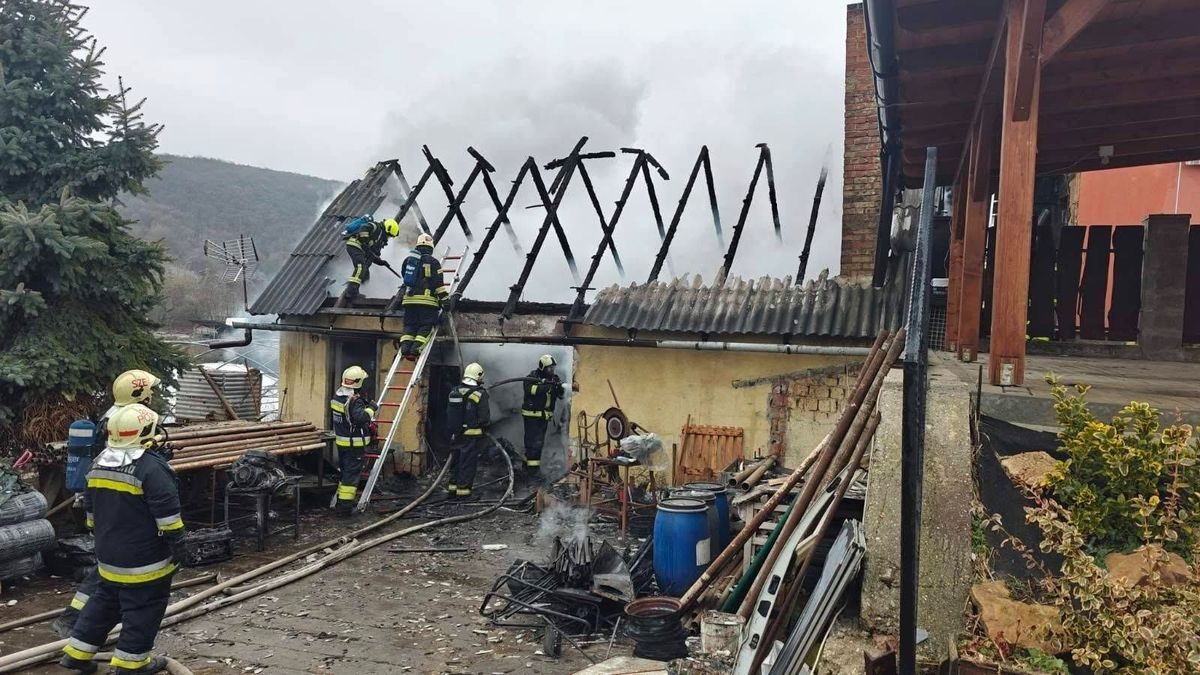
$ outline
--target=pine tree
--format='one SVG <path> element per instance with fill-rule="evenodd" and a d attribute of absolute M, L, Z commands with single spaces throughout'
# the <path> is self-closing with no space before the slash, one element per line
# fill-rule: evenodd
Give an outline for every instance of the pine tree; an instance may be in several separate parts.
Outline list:
<path fill-rule="evenodd" d="M 157 172 L 160 164 L 153 154 L 161 127 L 143 122 L 140 103 L 130 106 L 123 82 L 115 94 L 108 94 L 101 85 L 103 51 L 80 25 L 86 10 L 64 0 L 0 0 L 0 448 L 34 447 L 65 436 L 65 425 L 74 417 L 92 414 L 104 403 L 114 376 L 126 369 L 141 366 L 167 379 L 188 364 L 180 352 L 155 336 L 148 314 L 158 302 L 167 256 L 161 245 L 134 238 L 113 203 L 120 192 L 144 193 L 143 181 Z"/>

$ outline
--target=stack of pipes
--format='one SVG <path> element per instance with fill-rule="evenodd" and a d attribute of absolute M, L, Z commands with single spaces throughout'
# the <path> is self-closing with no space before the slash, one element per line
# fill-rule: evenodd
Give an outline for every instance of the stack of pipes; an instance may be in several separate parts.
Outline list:
<path fill-rule="evenodd" d="M 737 611 L 744 619 L 762 613 L 766 623 L 755 628 L 752 622 L 747 626 L 742 655 L 753 665 L 748 672 L 757 672 L 775 640 L 785 636 L 794 616 L 802 607 L 800 599 L 804 577 L 813 558 L 812 553 L 830 526 L 839 505 L 854 477 L 879 423 L 876 405 L 884 379 L 904 345 L 904 332 L 902 328 L 890 341 L 886 331 L 878 336 L 870 351 L 855 387 L 834 429 L 805 459 L 774 493 L 760 512 L 741 530 L 681 599 L 684 611 L 692 611 L 711 603 L 714 595 L 723 599 L 724 611 Z M 717 594 L 712 587 L 720 587 L 746 542 L 782 502 L 798 490 L 785 517 L 775 529 L 777 533 L 758 552 L 742 578 Z M 782 587 L 764 590 L 778 562 L 793 573 L 784 576 Z M 832 501 L 815 499 L 820 489 L 834 490 Z M 761 612 L 757 608 L 769 597 L 772 607 Z M 797 534 L 795 529 L 805 520 L 812 526 Z M 786 546 L 785 542 L 796 542 L 795 534 L 801 535 L 799 545 Z M 752 472 L 745 475 L 739 482 L 751 477 Z"/>
<path fill-rule="evenodd" d="M 309 422 L 277 422 L 267 423 L 245 422 L 230 422 L 207 425 L 188 426 L 176 431 L 169 431 L 164 445 L 175 453 L 170 464 L 177 471 L 206 468 L 226 468 L 249 449 L 264 450 L 275 456 L 300 453 L 325 448 L 327 435 Z"/>

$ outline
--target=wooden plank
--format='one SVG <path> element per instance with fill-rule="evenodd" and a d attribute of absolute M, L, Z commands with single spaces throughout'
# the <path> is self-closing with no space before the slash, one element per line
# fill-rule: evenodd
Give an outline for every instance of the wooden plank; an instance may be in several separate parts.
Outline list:
<path fill-rule="evenodd" d="M 1108 289 L 1109 261 L 1112 231 L 1112 226 L 1090 226 L 1088 231 L 1086 255 L 1082 277 L 1080 311 L 1080 337 L 1084 339 L 1101 340 L 1105 339 L 1107 294 Z"/>
<path fill-rule="evenodd" d="M 1056 254 L 1053 230 L 1049 225 L 1037 229 L 1031 266 L 1031 277 L 1029 291 L 1029 308 L 1028 335 L 1033 338 L 1053 338 L 1055 330 L 1054 286 Z"/>
<path fill-rule="evenodd" d="M 1109 0 L 1067 0 L 1052 17 L 1046 20 L 1042 38 L 1041 51 L 1042 64 L 1048 63 L 1065 47 L 1099 14 L 1109 5 Z"/>
<path fill-rule="evenodd" d="M 1119 341 L 1136 341 L 1138 334 L 1138 319 L 1140 311 L 1144 227 L 1137 225 L 1115 227 L 1112 236 L 1113 262 L 1110 307 L 1108 314 L 1108 339 Z"/>
<path fill-rule="evenodd" d="M 992 165 L 994 114 L 989 110 L 985 110 L 973 144 L 964 192 L 965 197 L 962 281 L 959 304 L 959 324 L 957 332 L 957 352 L 961 360 L 975 362 L 978 353 L 981 324 L 983 278 L 990 195 L 988 180 Z"/>
<path fill-rule="evenodd" d="M 1020 53 L 1016 65 L 1017 69 L 1014 95 L 1010 112 L 1014 121 L 1027 121 L 1031 113 L 1031 105 L 1035 89 L 1040 78 L 1041 60 L 1040 56 L 1046 5 L 1046 0 L 1024 0 L 1023 18 L 1020 24 Z"/>
<path fill-rule="evenodd" d="M 1027 305 L 1030 265 L 1037 128 L 1040 93 L 1038 87 L 1039 69 L 1034 69 L 1027 119 L 1018 121 L 1016 111 L 1019 67 L 1023 49 L 1020 31 L 1010 29 L 1007 36 L 1004 111 L 1002 122 L 998 224 L 994 289 L 989 381 L 994 385 L 1004 384 L 1021 385 L 1024 381 Z M 1008 8 L 1010 28 L 1026 23 L 1025 8 L 1019 2 L 1011 2 Z"/>
<path fill-rule="evenodd" d="M 944 349 L 957 353 L 958 345 L 959 314 L 960 310 L 966 205 L 968 196 L 966 192 L 967 177 L 963 175 L 954 185 L 949 261 L 946 330 Z"/>
<path fill-rule="evenodd" d="M 1077 332 L 1077 314 L 1084 239 L 1087 227 L 1066 227 L 1061 230 L 1057 258 L 1057 268 L 1055 285 L 1057 324 L 1057 334 L 1059 340 L 1074 340 Z"/>
<path fill-rule="evenodd" d="M 1200 343 L 1200 226 L 1192 225 L 1189 230 L 1189 250 L 1185 286 L 1185 306 L 1183 332 L 1183 342 L 1192 344 Z"/>

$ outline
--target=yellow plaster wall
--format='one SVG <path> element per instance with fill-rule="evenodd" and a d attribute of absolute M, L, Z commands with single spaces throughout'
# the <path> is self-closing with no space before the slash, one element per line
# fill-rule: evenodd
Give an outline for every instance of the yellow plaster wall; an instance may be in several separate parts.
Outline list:
<path fill-rule="evenodd" d="M 280 385 L 282 393 L 281 418 L 290 421 L 309 421 L 322 430 L 328 428 L 328 397 L 329 378 L 328 367 L 329 343 L 325 337 L 295 332 L 282 332 L 280 336 Z"/>
<path fill-rule="evenodd" d="M 583 410 L 590 416 L 599 414 L 614 404 L 606 380 L 611 380 L 622 409 L 632 420 L 659 435 L 664 445 L 664 454 L 654 462 L 664 469 L 671 465 L 671 444 L 681 444 L 680 434 L 690 415 L 693 424 L 743 427 L 745 433 L 744 448 L 748 456 L 768 453 L 770 428 L 768 414 L 771 384 L 764 383 L 734 388 L 733 381 L 781 375 L 802 370 L 861 360 L 857 357 L 815 356 L 744 352 L 717 352 L 668 349 L 597 346 L 578 346 L 576 350 L 575 379 L 579 388 L 571 400 L 573 417 Z M 788 458 L 793 461 L 809 449 L 788 447 Z M 788 438 L 796 437 L 790 428 Z M 578 434 L 573 422 L 572 435 Z"/>

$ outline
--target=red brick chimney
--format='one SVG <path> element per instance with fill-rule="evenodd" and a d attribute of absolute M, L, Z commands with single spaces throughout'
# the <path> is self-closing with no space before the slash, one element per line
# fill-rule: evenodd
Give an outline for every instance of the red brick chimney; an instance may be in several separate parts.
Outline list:
<path fill-rule="evenodd" d="M 860 278 L 872 276 L 878 213 L 881 201 L 880 144 L 872 68 L 869 61 L 862 3 L 847 6 L 847 36 L 846 41 L 844 163 L 842 241 L 840 271 L 843 276 Z"/>

